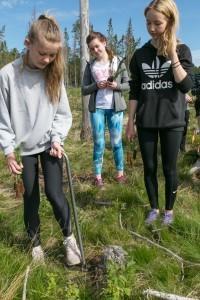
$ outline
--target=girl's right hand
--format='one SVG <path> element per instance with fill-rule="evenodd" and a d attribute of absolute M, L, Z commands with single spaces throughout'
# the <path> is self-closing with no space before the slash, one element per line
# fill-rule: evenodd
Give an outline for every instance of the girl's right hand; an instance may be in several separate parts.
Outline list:
<path fill-rule="evenodd" d="M 16 174 L 20 174 L 22 173 L 23 165 L 20 163 L 19 165 L 17 161 L 16 162 L 15 154 L 13 153 L 11 153 L 7 155 L 6 158 L 8 167 L 11 173 L 15 174 L 18 175 Z"/>
<path fill-rule="evenodd" d="M 175 34 L 172 40 L 172 43 L 170 48 L 168 48 L 168 55 L 169 59 L 173 62 L 175 62 L 179 60 L 177 53 L 177 40 Z"/>
<path fill-rule="evenodd" d="M 137 135 L 136 127 L 134 123 L 134 121 L 129 119 L 126 127 L 126 136 L 128 140 L 128 141 L 132 141 Z"/>
<path fill-rule="evenodd" d="M 97 82 L 97 86 L 99 89 L 103 89 L 107 88 L 107 81 L 105 80 L 103 81 Z"/>
<path fill-rule="evenodd" d="M 50 152 L 49 154 L 54 157 L 57 157 L 61 159 L 63 155 L 64 151 L 63 147 L 59 144 L 61 143 L 55 142 L 53 142 L 51 146 Z"/>

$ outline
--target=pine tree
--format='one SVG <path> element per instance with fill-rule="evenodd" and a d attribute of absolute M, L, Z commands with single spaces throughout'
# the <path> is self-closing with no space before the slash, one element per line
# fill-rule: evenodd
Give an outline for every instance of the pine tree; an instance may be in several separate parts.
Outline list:
<path fill-rule="evenodd" d="M 112 22 L 112 18 L 110 18 L 108 22 L 107 37 L 107 43 L 109 48 L 115 53 L 117 53 L 118 39 L 117 34 L 114 34 L 114 32 Z"/>
<path fill-rule="evenodd" d="M 125 47 L 126 65 L 129 66 L 131 58 L 132 58 L 133 54 L 135 51 L 137 47 L 140 42 L 140 39 L 136 40 L 135 39 L 133 34 L 133 30 L 131 18 L 130 17 L 128 24 L 128 26 L 126 34 L 124 38 Z"/>
<path fill-rule="evenodd" d="M 2 49 L 2 47 L 4 40 L 5 29 L 5 25 L 3 26 L 2 27 L 0 31 L 0 46 Z M 0 48 L 0 50 L 1 50 L 1 49 Z"/>

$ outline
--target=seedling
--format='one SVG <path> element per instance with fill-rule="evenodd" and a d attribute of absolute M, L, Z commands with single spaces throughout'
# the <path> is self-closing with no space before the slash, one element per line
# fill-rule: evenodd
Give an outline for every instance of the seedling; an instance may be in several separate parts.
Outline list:
<path fill-rule="evenodd" d="M 116 80 L 116 79 L 119 75 L 120 74 L 125 70 L 125 68 L 121 69 L 120 69 L 123 62 L 124 62 L 125 58 L 125 56 L 119 63 L 119 64 L 116 71 L 115 72 L 111 70 L 111 72 L 112 74 L 108 77 L 107 81 L 112 82 L 115 80 Z"/>
<path fill-rule="evenodd" d="M 22 174 L 18 174 L 14 176 L 14 184 L 15 198 L 17 199 L 21 198 L 22 194 L 23 196 L 24 191 L 24 187 L 22 178 Z M 21 151 L 20 146 L 15 149 L 16 162 L 17 160 L 18 164 L 19 164 L 23 163 L 21 161 Z"/>

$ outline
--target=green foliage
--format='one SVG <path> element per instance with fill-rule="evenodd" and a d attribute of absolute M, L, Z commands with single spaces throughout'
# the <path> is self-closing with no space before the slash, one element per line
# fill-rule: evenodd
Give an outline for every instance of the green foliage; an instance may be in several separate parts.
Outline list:
<path fill-rule="evenodd" d="M 4 155 L 0 152 L 0 268 L 1 272 L 0 281 L 0 298 L 4 299 L 12 291 L 13 298 L 8 299 L 21 300 L 25 271 L 28 264 L 31 268 L 27 285 L 27 299 L 34 300 L 46 299 L 51 300 L 71 300 L 75 299 L 86 300 L 130 299 L 145 300 L 142 291 L 149 288 L 174 294 L 200 298 L 200 274 L 199 270 L 200 254 L 199 250 L 200 240 L 200 204 L 199 200 L 200 184 L 198 179 L 193 179 L 188 173 L 197 156 L 191 137 L 195 118 L 192 106 L 191 111 L 191 117 L 187 143 L 188 150 L 184 155 L 180 154 L 178 163 L 180 179 L 180 183 L 175 208 L 175 221 L 173 226 L 169 229 L 161 227 L 160 219 L 153 229 L 144 226 L 144 220 L 149 207 L 143 180 L 143 170 L 141 156 L 136 144 L 130 146 L 124 138 L 124 146 L 125 158 L 127 153 L 137 148 L 137 155 L 131 166 L 126 162 L 127 185 L 117 185 L 114 179 L 115 173 L 112 151 L 109 145 L 108 131 L 106 134 L 106 147 L 105 151 L 103 175 L 105 182 L 105 190 L 99 190 L 92 185 L 92 142 L 82 144 L 79 138 L 81 106 L 80 99 L 80 89 L 70 89 L 68 93 L 74 121 L 66 143 L 65 148 L 70 160 L 74 188 L 86 259 L 88 266 L 88 272 L 83 272 L 79 269 L 67 269 L 64 264 L 64 251 L 62 243 L 62 233 L 53 215 L 51 206 L 44 194 L 44 186 L 41 178 L 41 202 L 40 206 L 41 228 L 41 237 L 46 256 L 46 264 L 41 266 L 32 266 L 31 261 L 31 248 L 24 231 L 23 218 L 23 205 L 22 200 L 16 200 L 13 193 L 13 184 L 14 178 L 10 176 L 6 166 Z M 128 253 L 127 262 L 123 267 L 110 263 L 105 274 L 100 271 L 98 265 L 104 247 L 109 245 L 120 245 Z M 182 280 L 180 263 L 164 251 L 132 236 L 132 230 L 172 251 L 191 263 L 184 263 L 184 279 Z M 159 156 L 158 164 L 160 206 L 163 211 L 165 190 L 160 157 Z M 65 173 L 64 180 L 65 195 L 70 199 L 70 195 Z"/>
<path fill-rule="evenodd" d="M 46 274 L 47 276 L 47 287 L 45 295 L 46 300 L 47 299 L 49 299 L 53 297 L 54 300 L 57 292 L 57 290 L 56 292 L 57 286 L 57 282 L 56 282 L 58 279 L 58 274 L 52 273 L 48 273 Z"/>
<path fill-rule="evenodd" d="M 3 47 L 0 52 L 0 68 L 17 58 L 19 55 L 19 53 L 17 49 L 13 49 L 9 51 L 7 48 L 5 43 L 2 43 Z"/>
<path fill-rule="evenodd" d="M 15 48 L 9 51 L 7 48 L 6 41 L 4 40 L 5 30 L 5 26 L 2 26 L 1 30 L 0 28 L 0 68 L 7 64 L 8 63 L 12 61 L 19 56 L 19 53 L 17 49 Z"/>
<path fill-rule="evenodd" d="M 76 300 L 80 299 L 80 290 L 78 284 L 71 281 L 72 282 L 68 282 L 68 284 L 66 288 L 66 299 Z"/>
<path fill-rule="evenodd" d="M 131 262 L 125 266 L 120 266 L 113 263 L 108 264 L 107 272 L 106 277 L 106 287 L 104 288 L 103 289 L 101 294 L 102 300 L 114 300 L 131 299 L 130 297 L 132 292 L 132 288 L 133 288 L 132 284 L 134 281 L 135 272 L 134 266 L 134 262 Z"/>
<path fill-rule="evenodd" d="M 200 66 L 194 66 L 193 69 L 193 74 L 199 74 L 200 72 Z"/>

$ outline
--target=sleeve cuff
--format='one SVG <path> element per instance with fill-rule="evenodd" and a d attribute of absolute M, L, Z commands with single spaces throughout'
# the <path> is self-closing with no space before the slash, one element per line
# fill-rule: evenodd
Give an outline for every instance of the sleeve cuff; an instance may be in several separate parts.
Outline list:
<path fill-rule="evenodd" d="M 52 136 L 51 141 L 51 143 L 57 142 L 57 143 L 61 144 L 61 139 L 57 136 Z"/>
<path fill-rule="evenodd" d="M 14 153 L 14 147 L 12 146 L 10 146 L 4 149 L 4 151 L 5 156 L 6 156 L 11 153 Z"/>
<path fill-rule="evenodd" d="M 176 82 L 176 86 L 182 91 L 180 92 L 187 93 L 192 87 L 192 81 L 190 77 L 190 76 L 187 75 L 181 82 L 177 83 Z"/>

